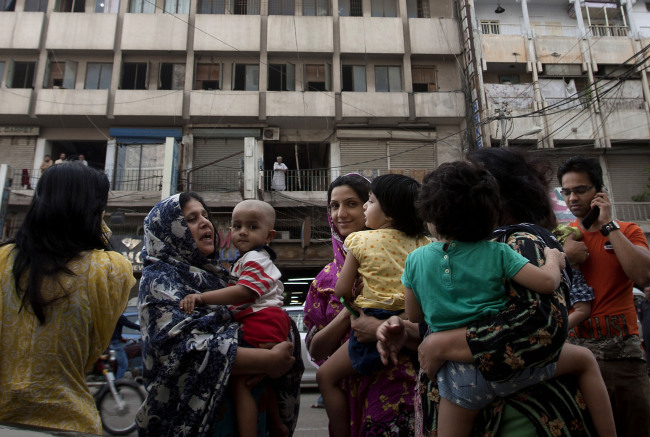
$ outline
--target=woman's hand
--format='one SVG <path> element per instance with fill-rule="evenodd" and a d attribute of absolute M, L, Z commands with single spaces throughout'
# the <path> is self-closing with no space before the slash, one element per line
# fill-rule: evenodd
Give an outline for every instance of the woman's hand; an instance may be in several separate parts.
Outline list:
<path fill-rule="evenodd" d="M 381 323 L 376 332 L 377 342 L 377 346 L 383 365 L 389 365 L 389 360 L 396 365 L 398 364 L 398 353 L 403 348 L 407 341 L 408 336 L 402 319 L 397 316 L 393 316 Z"/>
<path fill-rule="evenodd" d="M 352 318 L 351 321 L 351 327 L 354 331 L 354 334 L 357 340 L 362 343 L 368 343 L 375 342 L 377 338 L 376 334 L 379 327 L 382 323 L 382 321 L 374 317 L 365 315 L 363 311 L 359 311 L 360 317 L 356 319 Z"/>
<path fill-rule="evenodd" d="M 287 341 L 285 341 L 274 346 L 270 351 L 272 355 L 269 359 L 266 374 L 272 378 L 277 378 L 288 372 L 292 367 L 295 361 L 295 357 L 292 355 L 293 349 L 293 344 Z"/>

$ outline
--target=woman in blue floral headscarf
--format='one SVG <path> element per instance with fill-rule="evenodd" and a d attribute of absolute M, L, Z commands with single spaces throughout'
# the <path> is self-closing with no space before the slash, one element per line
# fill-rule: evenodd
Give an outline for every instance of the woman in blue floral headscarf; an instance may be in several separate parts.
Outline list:
<path fill-rule="evenodd" d="M 238 348 L 239 328 L 225 306 L 198 307 L 189 316 L 179 309 L 179 301 L 188 294 L 221 288 L 227 285 L 227 271 L 220 265 L 215 252 L 215 232 L 203 200 L 195 193 L 183 193 L 168 198 L 155 205 L 144 221 L 143 269 L 139 292 L 139 313 L 143 342 L 144 378 L 148 395 L 136 418 L 139 436 L 181 436 L 230 435 L 223 427 L 225 389 L 231 372 L 239 374 L 264 374 L 278 378 L 292 368 L 282 379 L 280 398 L 281 416 L 290 430 L 294 429 L 297 417 L 299 386 L 303 363 L 294 356 L 300 356 L 299 343 L 292 349 L 291 343 L 283 342 L 271 349 Z"/>

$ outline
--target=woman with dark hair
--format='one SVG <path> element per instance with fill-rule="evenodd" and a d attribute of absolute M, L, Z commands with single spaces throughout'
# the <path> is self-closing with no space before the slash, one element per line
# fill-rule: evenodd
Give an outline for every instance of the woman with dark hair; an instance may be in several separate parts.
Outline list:
<path fill-rule="evenodd" d="M 178 436 L 237 435 L 233 411 L 227 411 L 226 386 L 230 375 L 267 375 L 273 378 L 283 378 L 271 382 L 278 393 L 280 414 L 291 433 L 295 427 L 299 405 L 299 385 L 304 366 L 300 358 L 299 334 L 293 322 L 291 335 L 294 345 L 286 341 L 270 349 L 239 347 L 239 325 L 234 321 L 226 305 L 196 307 L 192 314 L 186 314 L 178 305 L 186 295 L 222 288 L 227 285 L 228 273 L 221 265 L 217 256 L 217 236 L 205 203 L 197 193 L 181 193 L 163 200 L 155 205 L 144 221 L 143 269 L 139 292 L 139 313 L 143 342 L 143 375 L 148 395 L 136 418 L 140 436 Z M 264 432 L 264 423 L 258 423 L 258 430 Z"/>
<path fill-rule="evenodd" d="M 359 174 L 348 174 L 335 179 L 329 186 L 327 207 L 334 255 L 333 261 L 324 267 L 311 284 L 305 303 L 305 322 L 309 329 L 306 342 L 313 360 L 320 365 L 348 339 L 352 328 L 358 341 L 372 344 L 377 340 L 375 334 L 382 321 L 374 317 L 362 313 L 358 319 L 353 319 L 335 295 L 334 290 L 345 259 L 347 250 L 342 243 L 350 233 L 366 230 L 363 206 L 369 199 L 370 182 Z M 410 356 L 399 356 L 396 364 L 381 369 L 368 376 L 356 375 L 344 380 L 343 385 L 348 394 L 350 425 L 350 436 L 370 436 L 413 435 L 414 413 L 413 405 L 416 373 Z"/>
<path fill-rule="evenodd" d="M 487 380 L 502 381 L 510 378 L 523 368 L 543 367 L 557 361 L 567 335 L 568 319 L 566 301 L 571 281 L 570 270 L 565 269 L 561 285 L 555 293 L 548 295 L 537 294 L 511 281 L 507 283 L 509 298 L 506 309 L 495 316 L 477 321 L 456 330 L 462 340 L 445 341 L 444 336 L 427 335 L 418 348 L 421 371 L 417 401 L 422 420 L 417 421 L 419 435 L 432 435 L 437 431 L 439 393 L 435 378 L 430 380 L 426 373 L 436 358 L 454 360 L 470 351 L 478 370 Z M 469 161 L 486 168 L 496 179 L 499 187 L 500 205 L 499 227 L 491 235 L 494 240 L 506 243 L 529 260 L 534 265 L 540 266 L 544 263 L 543 252 L 545 247 L 562 248 L 551 232 L 556 223 L 548 195 L 548 188 L 552 173 L 549 165 L 541 161 L 526 161 L 524 156 L 511 150 L 491 148 L 473 151 L 468 154 Z M 579 398 L 576 381 L 571 377 L 562 377 L 529 387 L 503 399 L 498 399 L 481 411 L 474 427 L 474 435 L 496 434 L 505 435 L 572 436 L 595 435 L 586 406 Z M 410 324 L 406 325 L 399 320 L 391 319 L 382 326 L 378 332 L 380 353 L 388 360 L 407 340 L 412 345 L 425 335 Z"/>
<path fill-rule="evenodd" d="M 41 176 L 29 209 L 15 239 L 0 247 L 0 288 L 3 292 L 0 316 L 0 421 L 102 435 L 101 423 L 94 400 L 85 383 L 85 375 L 108 345 L 116 322 L 126 306 L 129 291 L 135 282 L 131 265 L 122 255 L 109 251 L 108 236 L 102 218 L 107 202 L 109 185 L 106 175 L 88 167 L 66 163 L 51 167 Z"/>

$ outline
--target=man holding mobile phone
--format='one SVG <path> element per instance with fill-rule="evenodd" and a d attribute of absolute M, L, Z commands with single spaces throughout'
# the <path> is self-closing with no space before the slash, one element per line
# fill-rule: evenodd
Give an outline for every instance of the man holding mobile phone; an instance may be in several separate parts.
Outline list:
<path fill-rule="evenodd" d="M 562 188 L 561 192 L 570 210 L 578 219 L 570 225 L 579 227 L 584 235 L 581 243 L 567 237 L 564 248 L 571 262 L 579 263 L 587 284 L 595 289 L 591 315 L 569 333 L 569 342 L 589 348 L 596 357 L 612 403 L 618 436 L 650 436 L 650 387 L 644 353 L 641 345 L 632 291 L 634 284 L 650 285 L 650 253 L 646 239 L 641 229 L 634 223 L 613 220 L 610 199 L 603 186 L 602 168 L 597 160 L 578 156 L 571 158 L 560 166 L 557 175 Z M 595 219 L 589 224 L 588 215 Z M 595 208 L 600 210 L 596 215 Z"/>

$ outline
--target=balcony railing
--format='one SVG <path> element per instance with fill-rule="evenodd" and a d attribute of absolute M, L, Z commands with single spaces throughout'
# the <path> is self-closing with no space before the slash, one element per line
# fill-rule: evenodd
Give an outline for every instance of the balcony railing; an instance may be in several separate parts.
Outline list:
<path fill-rule="evenodd" d="M 578 30 L 577 26 L 573 25 L 549 24 L 537 24 L 532 26 L 534 36 L 555 36 L 574 37 L 578 37 Z"/>
<path fill-rule="evenodd" d="M 613 204 L 617 220 L 635 222 L 635 223 L 642 222 L 646 222 L 650 221 L 650 202 L 616 202 Z"/>
<path fill-rule="evenodd" d="M 597 25 L 593 24 L 590 26 L 590 30 L 593 36 L 598 37 L 603 37 L 607 36 L 616 37 L 627 37 L 629 29 L 625 26 L 605 25 Z"/>
<path fill-rule="evenodd" d="M 114 180 L 113 178 L 111 189 L 115 191 L 158 191 L 162 190 L 163 169 L 147 170 L 134 170 L 116 169 Z"/>
<path fill-rule="evenodd" d="M 240 181 L 243 177 L 243 173 L 239 170 L 221 168 L 217 169 L 213 166 L 197 169 L 199 170 L 188 170 L 180 172 L 179 177 L 179 190 L 187 190 L 199 192 L 227 192 L 238 191 L 240 188 Z"/>
<path fill-rule="evenodd" d="M 289 170 L 285 173 L 286 191 L 327 191 L 330 180 L 329 170 L 323 169 L 317 170 Z M 263 173 L 262 187 L 264 191 L 272 191 L 272 186 L 273 170 L 264 170 Z"/>

